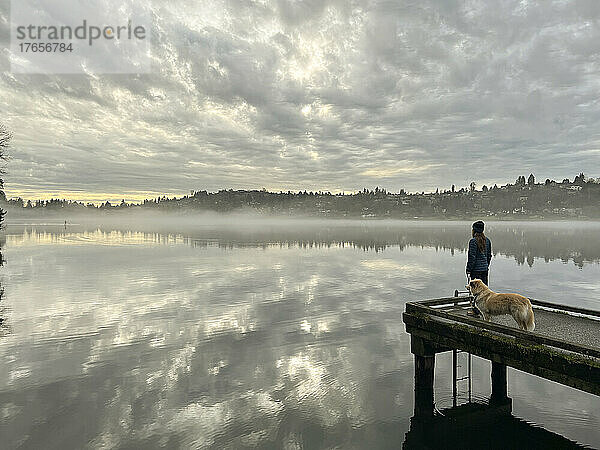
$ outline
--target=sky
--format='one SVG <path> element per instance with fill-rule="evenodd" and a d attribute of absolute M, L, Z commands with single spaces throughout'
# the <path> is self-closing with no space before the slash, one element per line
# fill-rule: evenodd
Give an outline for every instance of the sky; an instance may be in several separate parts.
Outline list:
<path fill-rule="evenodd" d="M 10 12 L 7 0 L 0 1 L 0 120 L 15 134 L 4 183 L 7 196 L 31 199 L 56 197 L 87 201 L 120 200 L 135 201 L 160 195 L 186 195 L 192 190 L 244 189 L 353 191 L 380 186 L 392 191 L 431 191 L 458 186 L 505 184 L 533 172 L 538 180 L 572 178 L 581 171 L 592 177 L 600 176 L 600 2 L 594 0 L 562 1 L 376 0 L 288 0 L 140 1 L 154 16 L 151 50 L 153 65 L 149 74 L 29 75 L 10 73 Z"/>

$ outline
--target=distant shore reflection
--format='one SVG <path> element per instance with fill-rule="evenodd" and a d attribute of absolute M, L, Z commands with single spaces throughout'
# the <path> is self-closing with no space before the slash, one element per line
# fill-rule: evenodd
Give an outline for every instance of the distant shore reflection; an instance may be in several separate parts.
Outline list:
<path fill-rule="evenodd" d="M 29 242 L 55 244 L 63 242 L 70 245 L 89 242 L 120 245 L 147 243 L 158 244 L 184 244 L 198 248 L 217 247 L 222 249 L 287 247 L 306 248 L 354 248 L 369 252 L 382 252 L 389 248 L 399 248 L 416 247 L 464 253 L 470 230 L 470 222 L 390 222 L 284 221 L 272 222 L 266 221 L 247 224 L 216 224 L 198 222 L 195 226 L 188 223 L 173 232 L 174 224 L 137 224 L 133 226 L 111 224 L 100 227 L 88 225 L 71 225 L 65 229 L 62 224 L 21 225 L 15 224 L 7 226 L 6 239 L 11 245 L 25 245 Z M 488 224 L 486 232 L 492 239 L 494 253 L 514 258 L 519 265 L 525 264 L 532 267 L 536 259 L 547 261 L 559 260 L 565 263 L 572 262 L 580 268 L 587 264 L 596 264 L 600 262 L 600 223 L 590 222 L 554 223 L 534 222 L 525 223 L 497 222 Z"/>

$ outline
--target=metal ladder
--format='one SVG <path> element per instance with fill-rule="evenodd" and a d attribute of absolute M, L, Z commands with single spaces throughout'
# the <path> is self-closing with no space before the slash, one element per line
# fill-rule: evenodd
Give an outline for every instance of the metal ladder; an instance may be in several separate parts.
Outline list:
<path fill-rule="evenodd" d="M 453 377 L 453 407 L 457 407 L 458 392 L 459 382 L 466 380 L 468 381 L 468 401 L 470 404 L 472 397 L 472 357 L 471 353 L 453 348 L 452 353 Z M 459 354 L 466 354 L 467 375 L 459 376 L 459 368 L 464 366 L 459 364 Z M 470 293 L 469 291 L 461 291 L 455 290 L 454 297 L 459 297 L 459 294 Z"/>
<path fill-rule="evenodd" d="M 459 382 L 466 380 L 468 381 L 468 402 L 471 403 L 472 393 L 472 378 L 471 374 L 472 362 L 472 356 L 470 353 L 463 351 L 454 349 L 452 352 L 453 364 L 453 407 L 457 407 L 458 392 Z M 459 364 L 459 354 L 465 354 L 467 363 L 467 374 L 459 377 L 458 369 L 463 366 Z"/>

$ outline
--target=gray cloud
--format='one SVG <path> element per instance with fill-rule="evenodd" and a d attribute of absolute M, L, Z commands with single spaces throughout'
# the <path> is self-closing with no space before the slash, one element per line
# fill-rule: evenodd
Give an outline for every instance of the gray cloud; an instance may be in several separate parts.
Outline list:
<path fill-rule="evenodd" d="M 378 185 L 391 189 L 428 190 L 455 185 L 504 183 L 532 171 L 540 178 L 563 178 L 584 171 L 596 177 L 598 143 L 600 44 L 600 8 L 596 1 L 561 2 L 477 1 L 275 1 L 227 0 L 199 2 L 164 1 L 151 6 L 157 20 L 153 47 L 154 73 L 144 75 L 40 76 L 11 74 L 6 49 L 0 61 L 0 105 L 3 120 L 16 134 L 6 182 L 7 194 L 35 198 L 50 192 L 86 200 L 98 196 L 133 198 L 160 193 L 183 194 L 192 189 L 244 188 L 353 190 Z M 9 13 L 7 5 L 0 6 L 0 38 L 7 43 Z"/>

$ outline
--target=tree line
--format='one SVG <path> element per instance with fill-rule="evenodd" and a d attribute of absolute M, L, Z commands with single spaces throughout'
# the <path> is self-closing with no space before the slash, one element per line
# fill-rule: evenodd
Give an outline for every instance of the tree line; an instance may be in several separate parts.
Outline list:
<path fill-rule="evenodd" d="M 53 212 L 61 213 L 94 212 L 110 213 L 135 210 L 180 212 L 197 211 L 229 212 L 238 211 L 252 211 L 266 214 L 289 215 L 306 215 L 328 217 L 354 217 L 373 218 L 378 217 L 401 218 L 423 217 L 440 218 L 457 218 L 474 216 L 503 217 L 541 217 L 600 218 L 600 180 L 587 177 L 581 172 L 571 180 L 566 178 L 561 181 L 547 179 L 538 183 L 533 174 L 518 177 L 515 182 L 503 185 L 483 186 L 479 190 L 475 182 L 458 190 L 453 184 L 449 189 L 427 193 L 407 192 L 403 189 L 395 193 L 379 187 L 352 193 L 333 193 L 326 191 L 288 191 L 272 192 L 265 190 L 235 190 L 231 189 L 209 192 L 205 190 L 191 191 L 189 195 L 171 198 L 163 196 L 136 203 L 122 201 L 113 205 L 107 201 L 99 205 L 61 199 L 26 201 L 20 198 L 6 200 L 4 196 L 0 196 L 0 203 L 18 213 Z"/>

